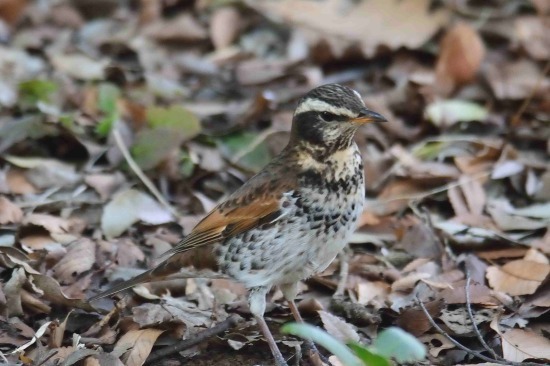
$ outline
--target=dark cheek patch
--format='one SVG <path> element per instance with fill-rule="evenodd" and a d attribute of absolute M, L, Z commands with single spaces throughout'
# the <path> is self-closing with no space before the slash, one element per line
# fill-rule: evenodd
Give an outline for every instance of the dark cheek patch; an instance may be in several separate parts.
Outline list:
<path fill-rule="evenodd" d="M 323 137 L 322 128 L 319 127 L 323 122 L 317 120 L 315 116 L 312 115 L 312 112 L 306 112 L 296 116 L 294 123 L 295 123 L 295 130 L 298 136 L 302 139 L 313 144 L 319 144 L 323 142 Z"/>

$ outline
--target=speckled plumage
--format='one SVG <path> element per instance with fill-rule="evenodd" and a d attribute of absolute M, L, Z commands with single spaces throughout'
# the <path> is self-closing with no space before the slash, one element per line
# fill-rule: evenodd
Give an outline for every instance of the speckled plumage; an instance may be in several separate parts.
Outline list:
<path fill-rule="evenodd" d="M 183 267 L 192 266 L 196 271 L 210 270 L 213 276 L 226 276 L 242 283 L 249 289 L 250 308 L 270 346 L 278 365 L 286 364 L 263 318 L 266 294 L 274 286 L 280 287 L 296 319 L 302 320 L 294 303 L 298 282 L 324 270 L 347 243 L 363 207 L 364 193 L 363 167 L 360 153 L 352 137 L 361 124 L 385 120 L 378 114 L 366 109 L 358 93 L 346 87 L 335 84 L 328 84 L 312 90 L 301 99 L 295 112 L 289 144 L 268 165 L 210 212 L 193 230 L 190 234 L 168 253 L 169 257 L 156 267 L 90 299 L 104 297 L 138 284 L 166 277 L 177 272 Z"/>

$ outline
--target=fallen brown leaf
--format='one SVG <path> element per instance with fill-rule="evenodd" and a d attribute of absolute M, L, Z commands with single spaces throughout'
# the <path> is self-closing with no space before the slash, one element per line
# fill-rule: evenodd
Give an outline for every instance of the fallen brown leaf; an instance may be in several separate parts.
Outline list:
<path fill-rule="evenodd" d="M 23 212 L 18 206 L 14 204 L 4 196 L 0 196 L 0 224 L 17 223 L 21 222 L 23 218 Z"/>
<path fill-rule="evenodd" d="M 475 29 L 465 23 L 458 23 L 451 28 L 445 35 L 441 43 L 441 48 L 436 66 L 436 76 L 438 88 L 443 94 L 449 93 L 456 87 L 465 84 L 470 83 L 475 77 L 485 56 L 485 48 L 482 40 Z"/>
<path fill-rule="evenodd" d="M 157 339 L 164 331 L 150 328 L 149 329 L 135 330 L 131 330 L 123 335 L 119 340 L 113 349 L 112 354 L 122 356 L 126 366 L 142 366 L 150 353 Z"/>
<path fill-rule="evenodd" d="M 79 275 L 91 269 L 95 263 L 96 255 L 95 251 L 96 249 L 96 244 L 89 239 L 83 237 L 70 245 L 66 254 L 52 269 L 52 272 L 55 278 L 59 280 L 63 284 L 70 284 L 75 282 Z"/>
<path fill-rule="evenodd" d="M 425 42 L 442 26 L 448 21 L 449 13 L 444 9 L 429 11 L 429 2 L 425 0 L 411 1 L 381 0 L 372 0 L 346 5 L 336 0 L 315 1 L 309 0 L 287 0 L 274 2 L 264 1 L 249 1 L 248 4 L 269 17 L 289 23 L 312 34 L 316 38 L 326 39 L 331 46 L 333 54 L 339 56 L 350 46 L 355 44 L 359 46 L 365 56 L 370 57 L 374 55 L 378 47 L 385 46 L 395 50 L 400 47 L 417 48 Z"/>
<path fill-rule="evenodd" d="M 487 269 L 487 278 L 491 287 L 496 290 L 504 292 L 512 296 L 521 295 L 533 294 L 536 290 L 546 278 L 550 272 L 550 265 L 524 260 L 515 260 L 507 263 L 501 267 L 496 266 L 492 266 Z"/>

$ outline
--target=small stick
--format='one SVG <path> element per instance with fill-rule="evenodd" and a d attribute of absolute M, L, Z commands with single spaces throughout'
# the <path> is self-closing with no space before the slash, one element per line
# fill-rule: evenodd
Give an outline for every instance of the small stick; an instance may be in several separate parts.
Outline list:
<path fill-rule="evenodd" d="M 466 347 L 454 339 L 437 324 L 424 305 L 417 296 L 416 300 L 419 305 L 430 323 L 437 331 L 448 339 L 452 343 L 458 348 L 474 356 L 487 362 L 495 362 L 501 364 L 509 364 L 504 362 L 492 359 Z"/>
<path fill-rule="evenodd" d="M 200 343 L 209 338 L 224 332 L 238 324 L 242 320 L 236 315 L 232 315 L 224 321 L 193 336 L 193 338 L 183 340 L 152 353 L 148 358 L 146 362 L 147 365 L 151 365 L 152 363 L 170 355 L 186 350 Z"/>
<path fill-rule="evenodd" d="M 466 282 L 465 286 L 466 306 L 467 311 L 475 333 L 479 341 L 486 350 L 492 355 L 494 359 L 503 360 L 500 356 L 498 356 L 494 350 L 487 344 L 482 336 L 478 327 L 475 321 L 471 305 L 470 292 L 470 285 L 471 279 L 470 272 L 468 268 L 466 268 Z"/>
<path fill-rule="evenodd" d="M 168 210 L 175 216 L 179 217 L 178 213 L 168 202 L 162 195 L 155 186 L 152 182 L 144 173 L 132 157 L 122 138 L 119 131 L 115 127 L 112 132 L 115 142 L 129 166 L 136 175 L 143 183 L 154 197 Z"/>
<path fill-rule="evenodd" d="M 537 363 L 525 362 L 519 362 L 507 361 L 503 359 L 492 359 L 483 355 L 476 351 L 470 349 L 460 343 L 453 338 L 438 325 L 418 297 L 416 297 L 416 301 L 419 305 L 430 323 L 437 331 L 448 339 L 452 343 L 457 347 L 462 350 L 487 362 L 513 366 L 541 366 Z"/>

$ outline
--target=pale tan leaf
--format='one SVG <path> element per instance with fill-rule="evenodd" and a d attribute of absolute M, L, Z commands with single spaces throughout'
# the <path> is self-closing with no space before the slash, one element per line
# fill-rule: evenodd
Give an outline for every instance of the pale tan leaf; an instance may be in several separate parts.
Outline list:
<path fill-rule="evenodd" d="M 0 224 L 17 223 L 21 222 L 23 218 L 23 212 L 18 206 L 14 204 L 4 196 L 0 196 Z"/>
<path fill-rule="evenodd" d="M 467 24 L 463 23 L 458 23 L 449 30 L 444 37 L 441 44 L 441 48 L 436 66 L 436 78 L 439 89 L 445 94 L 451 91 L 457 86 L 471 82 L 475 77 L 485 56 L 485 47 L 477 31 Z"/>
<path fill-rule="evenodd" d="M 126 366 L 139 366 L 143 365 L 150 353 L 153 346 L 157 339 L 163 332 L 162 330 L 154 329 L 148 328 L 150 329 L 135 330 L 131 330 L 123 335 L 119 340 L 115 346 L 112 353 L 116 355 L 124 353 L 123 359 Z"/>
<path fill-rule="evenodd" d="M 528 358 L 533 358 L 550 359 L 550 340 L 541 335 L 532 332 L 527 330 L 517 329 L 512 329 L 501 333 L 503 357 L 509 361 L 520 362 Z"/>
<path fill-rule="evenodd" d="M 512 296 L 521 295 L 533 294 L 536 290 L 546 278 L 550 272 L 550 265 L 524 260 L 516 260 L 506 263 L 503 267 L 494 266 L 488 267 L 486 275 L 490 285 L 494 289 L 498 291 L 504 292 Z"/>
<path fill-rule="evenodd" d="M 384 46 L 394 49 L 405 47 L 415 49 L 420 46 L 439 30 L 449 20 L 449 12 L 443 8 L 433 11 L 429 10 L 429 1 L 425 0 L 406 1 L 392 0 L 372 0 L 346 4 L 337 0 L 326 0 L 322 1 L 308 0 L 259 1 L 255 0 L 247 3 L 265 15 L 295 26 L 308 32 L 311 36 L 328 42 L 333 48 L 335 54 L 343 52 L 347 46 L 358 45 L 366 56 L 373 56 L 379 46 Z"/>
<path fill-rule="evenodd" d="M 227 6 L 229 7 L 222 7 L 215 10 L 210 20 L 210 37 L 214 46 L 217 50 L 222 49 L 231 45 L 237 37 L 242 24 L 240 14 L 236 8 Z"/>
<path fill-rule="evenodd" d="M 95 262 L 96 256 L 96 246 L 95 242 L 83 237 L 70 245 L 66 254 L 52 269 L 53 275 L 57 279 L 63 284 L 70 284 L 76 281 L 79 275 L 91 269 Z"/>
<path fill-rule="evenodd" d="M 387 283 L 380 281 L 367 281 L 358 283 L 356 289 L 358 297 L 357 303 L 365 305 L 375 302 L 382 304 L 386 299 L 389 293 L 390 287 Z"/>
<path fill-rule="evenodd" d="M 360 342 L 360 337 L 354 327 L 340 318 L 328 312 L 322 310 L 318 312 L 321 318 L 323 325 L 327 332 L 337 339 L 344 343 L 356 342 Z"/>

